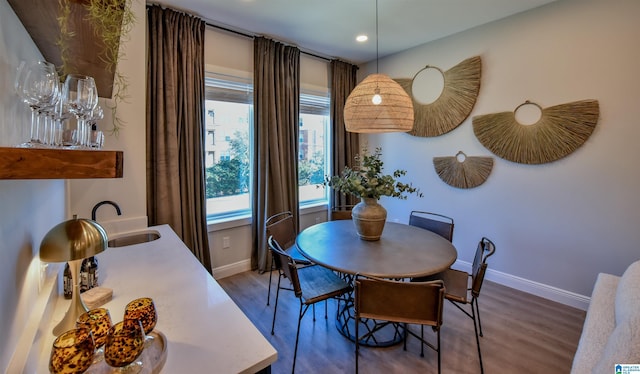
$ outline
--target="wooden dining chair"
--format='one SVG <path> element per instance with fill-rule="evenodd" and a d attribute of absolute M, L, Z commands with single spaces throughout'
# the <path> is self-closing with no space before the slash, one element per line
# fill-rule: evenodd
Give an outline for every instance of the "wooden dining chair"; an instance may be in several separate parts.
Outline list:
<path fill-rule="evenodd" d="M 408 334 L 421 340 L 421 357 L 424 357 L 424 346 L 426 345 L 437 352 L 438 368 L 438 373 L 441 373 L 440 328 L 443 322 L 443 307 L 445 290 L 443 282 L 439 280 L 426 282 L 407 282 L 368 277 L 357 275 L 355 281 L 355 355 L 356 374 L 358 372 L 359 343 L 362 338 L 359 333 L 359 327 L 361 319 L 370 319 L 393 322 L 403 324 L 404 328 L 404 351 Z M 424 325 L 432 327 L 436 335 L 436 345 L 424 340 Z M 417 324 L 422 326 L 420 336 L 408 329 L 408 324 Z"/>
<path fill-rule="evenodd" d="M 415 211 L 415 210 L 410 213 L 409 221 L 409 225 L 422 228 L 433 232 L 443 237 L 451 242 L 452 241 L 454 226 L 454 222 L 453 218 L 440 214 L 422 211 Z"/>
<path fill-rule="evenodd" d="M 297 234 L 293 218 L 293 214 L 289 211 L 285 211 L 271 216 L 265 221 L 266 233 L 267 237 L 273 236 L 274 238 L 289 255 L 294 258 L 299 266 L 307 266 L 312 264 L 312 262 L 302 256 L 299 252 L 295 243 Z M 277 270 L 281 276 L 279 264 L 274 260 L 272 255 L 271 260 L 268 289 L 267 305 L 270 305 L 270 292 L 271 288 L 273 271 Z"/>
<path fill-rule="evenodd" d="M 325 320 L 327 317 L 327 308 L 326 303 L 329 298 L 337 298 L 352 291 L 351 286 L 329 269 L 316 265 L 301 267 L 298 266 L 294 258 L 283 250 L 273 236 L 268 238 L 268 244 L 275 260 L 279 262 L 281 270 L 289 281 L 296 297 L 300 300 L 300 306 L 298 316 L 296 337 L 292 369 L 294 374 L 296 361 L 301 321 L 310 306 L 315 306 L 317 302 L 325 301 Z M 280 283 L 283 277 L 279 277 L 276 299 L 273 317 L 271 334 L 274 335 L 274 331 L 279 297 Z M 315 320 L 315 309 L 314 311 L 314 322 Z"/>
<path fill-rule="evenodd" d="M 331 209 L 330 214 L 330 218 L 329 216 L 330 221 L 341 220 L 351 220 L 352 218 L 352 210 L 353 206 L 351 205 L 345 205 L 343 206 L 336 206 Z"/>
<path fill-rule="evenodd" d="M 495 252 L 495 244 L 488 238 L 482 237 L 477 246 L 472 266 L 471 274 L 466 272 L 454 269 L 448 269 L 441 273 L 425 278 L 429 280 L 439 279 L 443 281 L 446 289 L 445 298 L 449 301 L 466 315 L 473 320 L 476 341 L 481 373 L 483 373 L 483 367 L 479 337 L 483 337 L 478 300 L 488 264 L 486 263 L 488 257 L 492 256 Z M 461 306 L 470 304 L 470 312 Z"/>

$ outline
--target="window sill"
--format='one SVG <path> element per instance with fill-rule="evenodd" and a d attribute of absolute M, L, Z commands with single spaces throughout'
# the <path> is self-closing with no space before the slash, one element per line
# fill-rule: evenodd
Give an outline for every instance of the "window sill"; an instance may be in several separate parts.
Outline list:
<path fill-rule="evenodd" d="M 211 220 L 207 222 L 207 232 L 213 232 L 245 226 L 251 225 L 252 221 L 251 215 L 243 215 L 239 216 L 221 219 Z M 300 208 L 300 213 L 301 215 L 314 213 L 326 210 L 328 205 L 326 202 L 319 202 L 321 203 L 310 204 Z"/>
<path fill-rule="evenodd" d="M 207 231 L 212 232 L 250 225 L 252 222 L 252 218 L 250 214 L 248 215 L 242 215 L 231 217 L 219 219 L 211 220 L 207 222 Z"/>
<path fill-rule="evenodd" d="M 300 208 L 300 214 L 308 214 L 322 211 L 326 211 L 328 208 L 328 203 L 325 201 L 321 202 L 319 202 L 315 203 L 307 204 L 301 207 Z"/>

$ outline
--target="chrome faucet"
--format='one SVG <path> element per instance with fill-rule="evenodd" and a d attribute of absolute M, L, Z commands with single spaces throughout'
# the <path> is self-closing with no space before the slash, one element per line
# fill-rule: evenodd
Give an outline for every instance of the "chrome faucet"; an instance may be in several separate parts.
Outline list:
<path fill-rule="evenodd" d="M 111 205 L 116 209 L 117 215 L 121 216 L 121 210 L 117 203 L 116 203 L 112 201 L 102 201 L 98 203 L 93 207 L 91 215 L 91 218 L 94 222 L 96 219 L 96 213 L 98 208 L 103 205 L 107 204 Z"/>

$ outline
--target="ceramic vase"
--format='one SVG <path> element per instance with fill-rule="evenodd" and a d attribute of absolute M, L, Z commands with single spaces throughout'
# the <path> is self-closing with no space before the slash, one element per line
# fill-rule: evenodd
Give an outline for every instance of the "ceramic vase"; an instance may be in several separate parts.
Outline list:
<path fill-rule="evenodd" d="M 352 211 L 352 218 L 358 235 L 362 240 L 375 241 L 380 239 L 386 221 L 387 213 L 386 209 L 378 203 L 378 200 L 374 198 L 361 198 L 361 202 L 356 205 L 355 206 Z"/>

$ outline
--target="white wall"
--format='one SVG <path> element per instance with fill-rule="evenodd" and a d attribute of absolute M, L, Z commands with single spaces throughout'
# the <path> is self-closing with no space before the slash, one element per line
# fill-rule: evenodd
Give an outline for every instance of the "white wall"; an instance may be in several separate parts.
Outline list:
<path fill-rule="evenodd" d="M 126 77 L 128 84 L 126 100 L 118 104 L 118 110 L 124 125 L 117 136 L 108 132 L 112 127 L 112 114 L 105 110 L 105 118 L 98 123 L 99 128 L 107 133 L 104 148 L 110 150 L 122 150 L 124 154 L 123 178 L 74 180 L 70 180 L 70 214 L 78 214 L 79 217 L 90 218 L 93 206 L 100 201 L 107 200 L 115 201 L 121 208 L 122 216 L 118 216 L 112 206 L 103 206 L 98 210 L 96 219 L 103 225 L 109 234 L 135 230 L 147 226 L 146 197 L 146 157 L 145 153 L 146 83 L 146 10 L 144 1 L 136 0 L 130 2 L 136 19 L 127 41 L 123 42 L 120 47 L 124 54 L 118 65 L 121 74 Z M 106 109 L 107 99 L 100 99 L 100 104 Z"/>
<path fill-rule="evenodd" d="M 0 264 L 0 371 L 4 372 L 10 364 L 12 368 L 24 366 L 25 356 L 37 331 L 37 324 L 42 316 L 53 283 L 39 290 L 40 266 L 38 251 L 41 240 L 52 227 L 68 218 L 75 213 L 82 217 L 89 217 L 94 204 L 105 199 L 115 200 L 122 206 L 123 216 L 120 220 L 115 219 L 115 212 L 106 208 L 100 210 L 97 218 L 107 220 L 106 228 L 118 231 L 125 231 L 146 225 L 144 134 L 145 104 L 145 5 L 143 1 L 135 0 L 133 4 L 137 22 L 131 34 L 131 41 L 124 44 L 126 59 L 121 65 L 125 75 L 129 77 L 129 102 L 119 105 L 128 126 L 122 130 L 119 138 L 108 136 L 105 148 L 124 150 L 124 178 L 115 180 L 75 180 L 66 186 L 64 180 L 0 180 L 0 250 L 4 257 Z M 21 60 L 33 60 L 42 58 L 40 53 L 6 0 L 0 0 L 0 90 L 5 93 L 0 96 L 0 146 L 13 146 L 23 141 L 28 134 L 29 113 L 13 92 L 13 82 L 16 70 Z M 49 266 L 47 279 L 53 279 L 59 267 Z M 108 129 L 109 115 L 100 125 L 101 129 Z"/>
<path fill-rule="evenodd" d="M 383 199 L 391 218 L 405 223 L 412 208 L 439 212 L 455 217 L 454 242 L 461 260 L 471 262 L 477 241 L 484 235 L 494 240 L 497 250 L 489 265 L 495 279 L 521 285 L 531 281 L 565 292 L 589 296 L 598 272 L 621 274 L 630 263 L 640 258 L 640 197 L 639 140 L 640 136 L 640 77 L 637 66 L 640 56 L 638 45 L 640 2 L 633 0 L 565 0 L 405 51 L 380 61 L 380 71 L 394 78 L 409 78 L 428 63 L 446 70 L 469 57 L 481 55 L 483 65 L 481 88 L 477 102 L 469 118 L 457 129 L 440 137 L 422 138 L 399 133 L 369 136 L 369 147 L 382 146 L 386 171 L 404 167 L 408 172 L 408 179 L 423 190 L 425 198 L 410 197 L 408 201 Z M 597 99 L 600 105 L 600 119 L 592 135 L 582 147 L 567 157 L 552 163 L 534 166 L 514 163 L 493 155 L 473 136 L 472 116 L 513 110 L 528 98 L 544 107 L 585 99 Z M 486 183 L 478 188 L 466 190 L 450 187 L 440 180 L 433 168 L 432 157 L 455 155 L 460 149 L 468 155 L 494 156 L 494 168 Z M 373 63 L 359 71 L 362 78 L 376 67 Z"/>
<path fill-rule="evenodd" d="M 40 266 L 38 251 L 41 240 L 52 227 L 64 220 L 64 209 L 65 203 L 64 182 L 59 180 L 49 181 L 0 180 L 0 252 L 2 256 L 0 263 L 0 372 L 5 372 L 14 353 L 19 339 L 28 332 L 26 328 L 34 313 L 43 313 L 34 308 L 39 296 L 39 274 Z M 12 90 L 16 70 L 21 60 L 29 61 L 43 58 L 6 0 L 0 0 L 0 92 L 0 146 L 13 146 L 26 139 L 30 113 Z"/>

